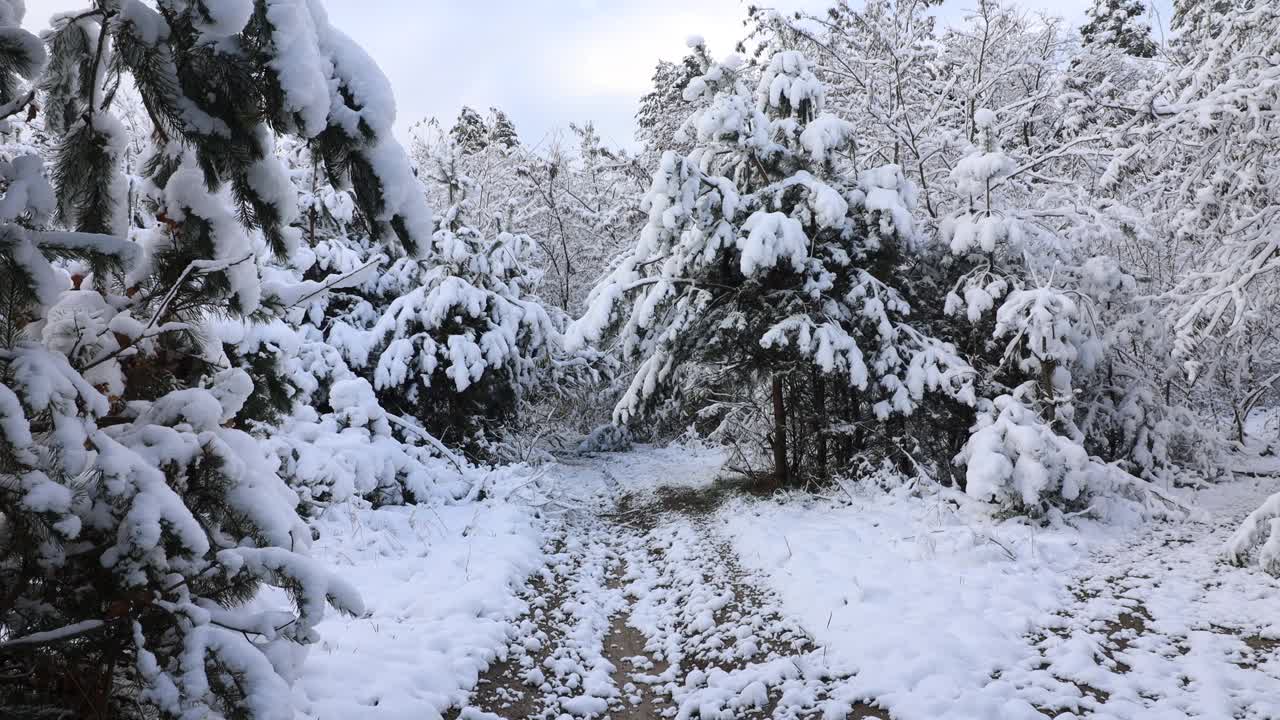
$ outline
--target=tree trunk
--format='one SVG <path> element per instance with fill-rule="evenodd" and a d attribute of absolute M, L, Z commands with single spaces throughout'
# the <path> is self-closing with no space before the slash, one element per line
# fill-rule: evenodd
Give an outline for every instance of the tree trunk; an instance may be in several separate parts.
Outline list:
<path fill-rule="evenodd" d="M 854 390 L 851 393 L 851 417 L 855 425 L 847 458 L 843 462 L 850 462 L 855 455 L 860 454 L 865 450 L 865 425 L 861 414 L 863 405 L 861 395 L 858 391 Z"/>
<path fill-rule="evenodd" d="M 772 395 L 774 419 L 775 425 L 773 443 L 774 465 L 774 476 L 775 482 L 779 487 L 784 486 L 788 483 L 786 424 L 786 412 L 783 380 L 780 374 L 773 374 L 772 379 Z"/>
<path fill-rule="evenodd" d="M 1043 360 L 1041 363 L 1039 383 L 1042 402 L 1041 414 L 1045 422 L 1056 431 L 1061 431 L 1057 418 L 1057 399 L 1053 381 L 1053 377 L 1057 363 L 1053 360 Z"/>
<path fill-rule="evenodd" d="M 825 431 L 827 424 L 826 401 L 826 394 L 824 378 L 821 372 L 815 368 L 813 372 L 814 416 L 814 429 L 817 448 L 817 464 L 819 477 L 823 478 L 827 477 L 827 441 Z"/>

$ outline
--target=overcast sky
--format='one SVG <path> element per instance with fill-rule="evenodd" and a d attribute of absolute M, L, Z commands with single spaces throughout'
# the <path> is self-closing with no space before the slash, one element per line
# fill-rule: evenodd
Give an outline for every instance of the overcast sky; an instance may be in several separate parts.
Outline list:
<path fill-rule="evenodd" d="M 359 42 L 380 64 L 396 92 L 399 110 L 398 130 L 402 136 L 413 122 L 434 115 L 449 125 L 463 104 L 482 110 L 494 105 L 508 112 L 525 142 L 537 142 L 549 132 L 570 122 L 593 120 L 607 142 L 631 144 L 633 117 L 639 96 L 646 91 L 657 59 L 677 59 L 685 53 L 685 39 L 694 33 L 703 36 L 716 56 L 729 52 L 742 34 L 746 3 L 741 0 L 325 0 L 332 22 Z M 87 0 L 27 0 L 26 27 L 42 30 L 53 13 L 88 7 Z M 1020 5 L 1057 14 L 1079 25 L 1091 0 L 1021 0 Z M 755 0 L 755 4 L 786 10 L 823 8 L 826 0 Z M 944 0 L 943 19 L 959 18 L 976 0 Z M 1171 0 L 1155 0 L 1166 15 Z"/>

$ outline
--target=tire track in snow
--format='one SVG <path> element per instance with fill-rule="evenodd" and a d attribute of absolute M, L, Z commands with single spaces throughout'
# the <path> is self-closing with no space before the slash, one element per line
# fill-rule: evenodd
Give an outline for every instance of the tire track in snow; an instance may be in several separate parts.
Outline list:
<path fill-rule="evenodd" d="M 468 705 L 446 716 L 460 720 L 492 720 L 496 718 L 522 718 L 597 717 L 621 696 L 613 680 L 614 666 L 606 659 L 604 643 L 611 617 L 625 605 L 622 592 L 609 584 L 609 576 L 619 560 L 607 537 L 595 529 L 591 519 L 580 519 L 548 530 L 548 563 L 531 581 L 526 591 L 531 611 L 517 622 L 515 635 L 502 658 L 484 673 Z"/>
<path fill-rule="evenodd" d="M 1221 502 L 1208 495 L 1208 522 L 1154 524 L 1139 542 L 1107 549 L 1078 571 L 1073 604 L 1061 613 L 1061 622 L 1034 640 L 1044 659 L 1042 668 L 1071 692 L 1039 711 L 1047 717 L 1134 718 L 1231 718 L 1269 720 L 1280 717 L 1280 582 L 1256 569 L 1230 567 L 1220 557 L 1227 536 L 1257 503 L 1256 495 L 1270 493 L 1269 485 L 1251 492 L 1247 485 Z"/>
<path fill-rule="evenodd" d="M 484 674 L 468 706 L 449 715 L 458 720 L 605 718 L 615 720 L 649 718 L 888 718 L 886 714 L 857 698 L 847 697 L 838 676 L 828 670 L 823 652 L 798 625 L 784 617 L 775 598 L 744 572 L 726 542 L 713 532 L 706 518 L 733 489 L 722 484 L 710 489 L 657 488 L 655 492 L 622 496 L 610 509 L 566 514 L 548 521 L 558 525 L 548 550 L 553 560 L 529 586 L 531 612 L 520 621 L 505 658 Z M 598 465 L 595 470 L 607 478 L 607 470 Z"/>
<path fill-rule="evenodd" d="M 638 507 L 643 543 L 632 545 L 625 555 L 628 565 L 628 593 L 633 599 L 629 622 L 650 638 L 649 650 L 669 663 L 666 673 L 639 676 L 673 701 L 672 716 L 709 718 L 888 717 L 880 711 L 842 692 L 841 677 L 829 671 L 824 654 L 802 628 L 784 616 L 775 597 L 762 589 L 743 569 L 728 544 L 711 529 L 709 520 L 720 503 L 737 489 L 723 483 L 709 489 L 658 489 L 655 499 Z M 624 512 L 636 501 L 623 499 Z"/>

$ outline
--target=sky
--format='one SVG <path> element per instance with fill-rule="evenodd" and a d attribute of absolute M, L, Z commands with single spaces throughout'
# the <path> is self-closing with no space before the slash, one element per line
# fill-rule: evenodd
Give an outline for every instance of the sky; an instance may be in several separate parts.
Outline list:
<path fill-rule="evenodd" d="M 686 51 L 685 39 L 694 34 L 704 37 L 714 55 L 727 54 L 742 36 L 747 3 L 740 0 L 324 0 L 332 23 L 357 40 L 381 66 L 395 90 L 398 106 L 397 133 L 404 139 L 413 123 L 435 115 L 448 127 L 463 104 L 484 111 L 495 105 L 508 114 L 526 143 L 537 143 L 567 123 L 593 121 L 607 143 L 625 146 L 633 144 L 633 117 L 639 98 L 647 89 L 657 59 L 678 60 Z M 88 0 L 28 0 L 25 27 L 37 31 L 46 27 L 51 14 L 88 7 Z M 1091 0 L 1019 0 L 1019 6 L 1062 16 L 1074 24 L 1082 23 Z M 753 0 L 756 4 L 786 11 L 824 8 L 828 0 Z M 944 22 L 958 20 L 976 0 L 945 0 L 940 13 Z M 1155 0 L 1167 20 L 1170 0 Z"/>

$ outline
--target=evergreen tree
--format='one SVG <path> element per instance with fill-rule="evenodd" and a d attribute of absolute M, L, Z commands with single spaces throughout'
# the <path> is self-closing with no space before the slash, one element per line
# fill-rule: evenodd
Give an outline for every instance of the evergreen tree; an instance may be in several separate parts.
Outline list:
<path fill-rule="evenodd" d="M 619 424 L 631 421 L 678 388 L 677 381 L 691 367 L 713 368 L 712 385 L 751 398 L 753 388 L 767 388 L 769 410 L 756 415 L 767 424 L 776 482 L 829 471 L 829 418 L 861 413 L 880 420 L 912 412 L 927 389 L 941 390 L 972 402 L 971 370 L 949 348 L 918 331 L 906 321 L 909 308 L 896 286 L 896 257 L 913 238 L 908 188 L 896 167 L 879 168 L 852 181 L 835 169 L 836 151 L 851 140 L 851 124 L 822 112 L 826 93 L 803 54 L 785 51 L 773 55 L 753 91 L 739 56 L 709 66 L 684 89 L 688 101 L 706 97 L 708 105 L 689 120 L 697 132 L 697 145 L 687 158 L 666 152 L 642 206 L 650 215 L 637 245 L 593 291 L 586 315 L 569 330 L 570 347 L 612 333 L 623 356 L 637 358 L 639 367 L 614 413 Z"/>
<path fill-rule="evenodd" d="M 520 144 L 518 135 L 514 125 L 502 110 L 495 108 L 490 108 L 490 117 L 487 123 L 489 129 L 487 141 L 489 145 L 499 145 L 509 150 L 514 148 Z"/>
<path fill-rule="evenodd" d="M 319 166 L 311 144 L 285 136 L 277 149 L 298 194 L 303 214 L 296 222 L 306 241 L 287 257 L 259 256 L 259 270 L 265 282 L 288 292 L 288 306 L 268 317 L 251 320 L 228 318 L 214 324 L 210 334 L 220 340 L 228 364 L 245 368 L 255 378 L 255 391 L 240 414 L 263 432 L 262 444 L 279 462 L 279 474 L 297 494 L 299 514 L 309 515 L 333 504 L 360 498 L 375 505 L 453 500 L 466 494 L 466 464 L 420 426 L 418 419 L 393 415 L 376 399 L 371 368 L 352 369 L 343 353 L 352 346 L 367 347 L 363 328 L 375 321 L 396 296 L 380 290 L 379 278 L 392 261 L 385 248 L 370 240 L 357 216 L 352 192 L 331 186 Z"/>
<path fill-rule="evenodd" d="M 458 117 L 449 133 L 450 138 L 464 153 L 475 153 L 484 149 L 489 143 L 491 129 L 480 114 L 469 106 L 463 106 L 459 113 Z"/>
<path fill-rule="evenodd" d="M 347 343 L 352 366 L 372 370 L 372 384 L 385 408 L 420 419 L 426 430 L 477 459 L 493 459 L 493 443 L 501 426 L 514 421 L 522 395 L 532 387 L 557 332 L 545 310 L 531 293 L 538 279 L 531 266 L 532 238 L 505 230 L 489 236 L 472 226 L 474 184 L 465 174 L 463 149 L 452 143 L 436 144 L 425 174 L 445 186 L 452 204 L 442 213 L 434 240 L 434 264 L 425 267 L 408 258 L 394 262 L 378 280 L 378 292 L 388 300 L 384 310 L 367 326 L 362 343 Z"/>
<path fill-rule="evenodd" d="M 984 108 L 975 113 L 979 144 L 952 171 L 958 191 L 968 198 L 968 208 L 944 226 L 943 238 L 959 261 L 954 267 L 961 272 L 946 300 L 946 313 L 969 321 L 939 331 L 962 348 L 976 367 L 992 368 L 982 379 L 983 394 L 994 399 L 980 401 L 978 422 L 956 461 L 965 466 L 966 492 L 1036 516 L 1064 509 L 1085 507 L 1099 497 L 1114 497 L 1137 504 L 1148 514 L 1163 514 L 1169 504 L 1139 479 L 1158 480 L 1172 466 L 1170 426 L 1161 421 L 1173 411 L 1150 391 L 1163 378 L 1133 364 L 1120 349 L 1150 346 L 1149 355 L 1159 358 L 1160 336 L 1139 331 L 1145 321 L 1132 296 L 1136 280 L 1092 247 L 1082 261 L 1069 234 L 1086 225 L 1089 235 L 1109 232 L 1106 223 L 1082 213 L 1060 231 L 1039 221 L 1033 209 L 1016 207 L 1014 199 L 1034 196 L 1033 182 L 1000 144 L 1001 118 Z M 1118 461 L 1124 472 L 1099 460 Z"/>
<path fill-rule="evenodd" d="M 1237 3 L 1232 0 L 1173 0 L 1173 14 L 1170 25 L 1172 29 L 1178 32 L 1180 43 L 1185 44 L 1199 40 L 1207 40 L 1213 37 L 1221 27 L 1222 21 L 1228 13 L 1246 3 Z"/>
<path fill-rule="evenodd" d="M 1097 43 L 1110 44 L 1133 56 L 1148 58 L 1155 56 L 1156 46 L 1151 37 L 1151 29 L 1142 19 L 1147 12 L 1142 0 L 1096 0 L 1088 12 L 1090 20 L 1080 30 L 1086 44 Z"/>
<path fill-rule="evenodd" d="M 830 85 L 826 106 L 853 125 L 855 142 L 837 154 L 860 170 L 896 161 L 921 190 L 924 233 L 943 242 L 917 245 L 900 257 L 913 266 L 912 282 L 894 284 L 915 310 L 912 324 L 955 346 L 978 373 L 979 412 L 943 401 L 923 404 L 891 430 L 925 470 L 945 480 L 950 458 L 961 461 L 960 485 L 974 466 L 974 491 L 1014 511 L 1050 515 L 1072 506 L 1105 513 L 1120 506 L 1157 516 L 1169 508 L 1152 488 L 1223 473 L 1225 441 L 1220 419 L 1230 416 L 1233 435 L 1244 435 L 1246 411 L 1273 390 L 1272 361 L 1258 352 L 1273 331 L 1265 317 L 1275 295 L 1266 219 L 1274 213 L 1268 109 L 1277 103 L 1267 59 L 1275 54 L 1276 3 L 1247 0 L 1176 3 L 1174 53 L 1157 63 L 1137 2 L 1098 3 L 1083 44 L 1072 43 L 1063 22 L 1032 17 L 999 0 L 982 0 L 958 25 L 935 32 L 928 2 L 870 1 L 857 7 L 844 4 L 816 16 L 753 12 L 755 46 L 767 51 L 802 47 L 819 58 L 814 73 Z M 1277 567 L 1269 528 L 1279 504 L 1271 502 L 1245 525 L 1232 552 L 1240 561 L 1257 556 L 1267 568 Z M 1043 477 L 1020 485 L 1015 469 L 1023 452 L 1031 459 L 1058 456 Z M 705 373 L 689 372 L 684 383 L 710 385 Z M 1073 466 L 1082 473 L 1069 482 L 1056 471 Z M 964 448 L 988 442 L 976 455 Z"/>
<path fill-rule="evenodd" d="M 699 105 L 700 100 L 686 101 L 683 96 L 684 90 L 693 79 L 701 75 L 704 66 L 709 61 L 701 38 L 691 38 L 688 43 L 692 51 L 679 62 L 659 61 L 652 76 L 652 89 L 641 97 L 635 117 L 637 139 L 645 148 L 647 165 L 653 166 L 662 153 L 669 150 L 686 155 L 693 148 L 693 135 L 681 132 L 685 122 Z"/>
<path fill-rule="evenodd" d="M 432 225 L 420 187 L 389 131 L 395 115 L 386 80 L 363 52 L 330 26 L 318 4 L 260 0 L 256 3 L 160 0 L 154 8 L 132 0 L 103 1 L 82 12 L 59 16 L 44 37 L 50 61 L 43 77 L 44 121 L 55 143 L 51 189 L 36 158 L 13 152 L 0 166 L 5 191 L 0 230 L 0 287 L 11 293 L 0 319 L 0 583 L 0 673 L 31 678 L 30 687 L 2 686 L 0 714 L 20 717 L 55 710 L 71 716 L 129 716 L 144 702 L 143 717 L 291 718 L 286 644 L 312 642 L 327 603 L 356 614 L 363 610 L 355 590 L 305 557 L 311 535 L 294 510 L 297 497 L 283 482 L 263 445 L 248 433 L 265 414 L 254 408 L 265 393 L 264 375 L 275 370 L 226 352 L 218 326 L 285 311 L 322 287 L 263 280 L 264 257 L 297 252 L 301 234 L 298 196 L 276 154 L 275 132 L 299 137 L 315 149 L 330 183 L 347 188 L 370 235 L 394 253 L 427 251 Z M 12 115 L 32 98 L 14 75 L 35 81 L 43 55 L 39 41 L 18 29 L 22 3 L 2 2 L 6 107 Z M 155 133 L 135 208 L 122 163 L 135 138 L 110 112 L 123 82 L 135 86 Z M 263 584 L 284 588 L 295 602 L 293 611 L 260 613 L 245 606 Z"/>

